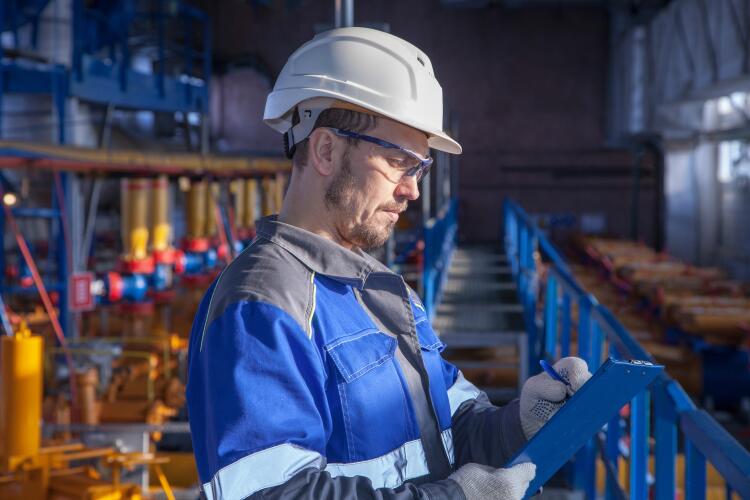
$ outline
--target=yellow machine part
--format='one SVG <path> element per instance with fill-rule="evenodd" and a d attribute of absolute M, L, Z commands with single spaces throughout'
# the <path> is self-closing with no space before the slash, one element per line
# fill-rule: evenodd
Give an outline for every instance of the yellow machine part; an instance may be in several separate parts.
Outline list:
<path fill-rule="evenodd" d="M 125 244 L 125 253 L 128 259 L 139 260 L 146 258 L 148 254 L 149 231 L 148 222 L 150 181 L 146 179 L 123 179 L 122 213 L 126 215 L 122 218 L 123 228 L 123 240 Z"/>
<path fill-rule="evenodd" d="M 127 254 L 130 247 L 130 235 L 129 212 L 129 179 L 122 179 L 120 183 L 120 202 L 121 208 L 120 212 L 121 230 L 121 238 L 122 240 L 124 253 Z"/>
<path fill-rule="evenodd" d="M 33 336 L 23 323 L 18 332 L 13 336 L 2 337 L 0 344 L 0 452 L 1 468 L 7 470 L 15 468 L 16 464 L 39 453 L 41 436 L 40 429 L 43 381 L 43 337 Z"/>
<path fill-rule="evenodd" d="M 237 179 L 230 183 L 230 189 L 234 197 L 234 224 L 236 229 L 240 229 L 244 227 L 246 202 L 245 197 L 245 188 L 246 184 L 244 179 Z"/>
<path fill-rule="evenodd" d="M 246 203 L 244 212 L 245 218 L 244 226 L 248 228 L 254 227 L 257 216 L 258 186 L 256 179 L 249 179 L 246 181 L 245 194 L 245 199 Z"/>
<path fill-rule="evenodd" d="M 152 246 L 153 250 L 162 251 L 168 249 L 170 245 L 171 227 L 169 217 L 169 184 L 166 176 L 160 176 L 152 181 Z"/>
<path fill-rule="evenodd" d="M 278 212 L 280 211 L 282 206 L 285 192 L 287 177 L 284 173 L 276 173 L 275 192 L 275 211 Z"/>
<path fill-rule="evenodd" d="M 209 237 L 216 235 L 217 231 L 217 220 L 216 213 L 217 201 L 219 197 L 219 184 L 215 182 L 212 182 L 207 185 L 206 194 L 206 202 L 205 206 L 206 212 L 205 218 L 206 222 L 206 236 Z"/>
<path fill-rule="evenodd" d="M 170 485 L 180 488 L 188 488 L 198 483 L 199 479 L 194 456 L 192 452 L 159 452 L 159 456 L 168 458 L 169 462 L 160 466 Z M 150 474 L 149 477 L 151 486 L 155 487 L 160 485 L 159 479 L 157 474 Z"/>
<path fill-rule="evenodd" d="M 276 208 L 275 204 L 277 196 L 276 193 L 276 180 L 270 177 L 265 177 L 262 181 L 262 214 L 264 217 L 276 213 Z"/>
<path fill-rule="evenodd" d="M 207 184 L 205 180 L 192 180 L 188 197 L 187 209 L 188 211 L 188 225 L 187 229 L 188 237 L 194 239 L 201 238 L 205 238 L 206 234 L 206 198 Z"/>

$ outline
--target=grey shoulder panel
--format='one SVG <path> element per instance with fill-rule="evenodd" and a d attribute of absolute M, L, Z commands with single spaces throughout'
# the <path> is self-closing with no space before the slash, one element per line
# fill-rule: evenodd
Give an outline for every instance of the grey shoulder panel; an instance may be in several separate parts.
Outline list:
<path fill-rule="evenodd" d="M 205 324 L 210 325 L 212 321 L 221 315 L 229 305 L 244 301 L 260 301 L 276 306 L 288 313 L 305 331 L 312 311 L 314 297 L 313 272 L 289 252 L 277 245 L 263 238 L 258 238 L 227 267 L 218 278 L 211 300 Z"/>

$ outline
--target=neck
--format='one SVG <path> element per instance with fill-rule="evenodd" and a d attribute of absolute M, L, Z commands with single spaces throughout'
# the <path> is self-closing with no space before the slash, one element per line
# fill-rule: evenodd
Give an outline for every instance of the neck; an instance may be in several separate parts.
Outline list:
<path fill-rule="evenodd" d="M 330 240 L 350 250 L 354 249 L 353 245 L 342 238 L 330 217 L 330 213 L 324 205 L 322 193 L 312 186 L 302 187 L 304 183 L 299 177 L 299 173 L 295 168 L 278 218 L 278 221 L 298 227 Z M 314 194 L 320 192 L 320 197 Z"/>

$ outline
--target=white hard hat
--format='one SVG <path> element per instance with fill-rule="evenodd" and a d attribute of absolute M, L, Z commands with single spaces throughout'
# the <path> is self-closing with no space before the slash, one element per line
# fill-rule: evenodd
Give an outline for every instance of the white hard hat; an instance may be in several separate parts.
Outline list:
<path fill-rule="evenodd" d="M 460 155 L 462 147 L 443 130 L 443 107 L 442 90 L 434 75 L 430 59 L 415 46 L 391 34 L 369 28 L 351 27 L 331 30 L 321 33 L 295 51 L 288 59 L 266 101 L 264 122 L 276 130 L 284 134 L 290 148 L 308 137 L 321 110 L 333 107 L 345 107 L 360 108 L 402 123 L 425 133 L 431 148 Z"/>

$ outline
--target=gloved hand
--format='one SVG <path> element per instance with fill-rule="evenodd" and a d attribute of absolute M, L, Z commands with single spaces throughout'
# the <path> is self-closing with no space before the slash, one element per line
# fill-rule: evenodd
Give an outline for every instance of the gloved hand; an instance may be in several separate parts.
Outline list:
<path fill-rule="evenodd" d="M 522 427 L 526 438 L 530 439 L 557 411 L 564 403 L 566 399 L 578 390 L 591 376 L 585 361 L 576 357 L 566 357 L 556 362 L 553 367 L 565 380 L 569 382 L 570 386 L 552 378 L 545 371 L 530 378 L 523 384 L 520 400 L 520 415 Z"/>
<path fill-rule="evenodd" d="M 515 500 L 523 498 L 531 481 L 535 477 L 536 465 L 530 462 L 518 464 L 508 469 L 499 469 L 474 463 L 467 463 L 447 478 L 457 482 L 468 500 Z"/>

